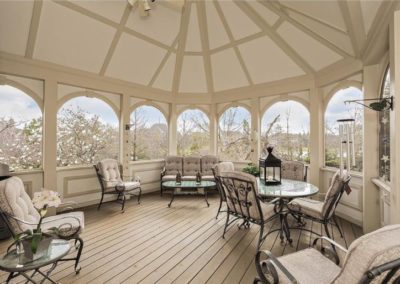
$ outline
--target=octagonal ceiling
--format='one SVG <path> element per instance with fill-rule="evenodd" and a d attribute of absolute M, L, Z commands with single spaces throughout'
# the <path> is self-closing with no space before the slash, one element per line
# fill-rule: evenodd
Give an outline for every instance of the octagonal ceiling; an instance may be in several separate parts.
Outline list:
<path fill-rule="evenodd" d="M 188 94 L 215 93 L 316 73 L 346 59 L 358 57 L 367 36 L 382 5 L 382 1 L 355 1 L 356 5 L 343 1 L 261 1 L 165 1 L 153 2 L 150 17 L 140 17 L 136 3 L 132 8 L 125 0 L 101 1 L 49 1 L 0 1 L 0 51 L 85 71 L 111 78 L 122 80 L 151 89 L 163 90 L 166 94 L 175 93 Z"/>

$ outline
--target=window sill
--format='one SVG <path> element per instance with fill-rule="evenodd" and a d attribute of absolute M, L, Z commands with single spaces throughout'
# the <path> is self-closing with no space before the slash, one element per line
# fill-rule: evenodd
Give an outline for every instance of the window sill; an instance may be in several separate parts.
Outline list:
<path fill-rule="evenodd" d="M 319 169 L 323 171 L 335 173 L 339 168 L 329 167 L 322 167 Z M 363 178 L 363 174 L 360 172 L 350 171 L 350 174 L 354 177 Z"/>
<path fill-rule="evenodd" d="M 69 171 L 76 170 L 89 169 L 93 169 L 93 166 L 91 165 L 77 165 L 75 166 L 58 167 L 57 168 L 57 172 Z"/>
<path fill-rule="evenodd" d="M 371 181 L 373 183 L 380 189 L 382 190 L 382 189 L 388 192 L 391 192 L 391 188 L 389 183 L 386 182 L 379 178 L 372 178 Z"/>

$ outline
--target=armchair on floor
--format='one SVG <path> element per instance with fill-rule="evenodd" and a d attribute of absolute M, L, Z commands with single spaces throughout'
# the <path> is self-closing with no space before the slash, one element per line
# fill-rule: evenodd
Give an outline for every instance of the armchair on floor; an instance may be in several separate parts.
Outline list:
<path fill-rule="evenodd" d="M 123 181 L 122 168 L 115 159 L 104 159 L 94 166 L 101 188 L 101 198 L 100 202 L 98 206 L 98 211 L 102 204 L 105 195 L 117 195 L 117 202 L 121 202 L 122 206 L 122 212 L 124 209 L 126 199 L 126 195 L 134 196 L 138 196 L 138 202 L 140 205 L 141 191 L 140 180 L 137 176 L 131 181 Z M 135 193 L 138 192 L 138 195 Z"/>
<path fill-rule="evenodd" d="M 234 170 L 234 164 L 231 162 L 220 162 L 213 167 L 212 170 L 220 197 L 220 202 L 216 218 L 217 219 L 220 212 L 224 212 L 226 211 L 221 211 L 223 202 L 224 203 L 226 203 L 226 197 L 221 183 L 220 178 L 219 178 L 222 172 L 233 172 Z"/>
<path fill-rule="evenodd" d="M 6 225 L 14 237 L 28 230 L 33 230 L 38 224 L 41 217 L 35 208 L 32 201 L 26 192 L 23 183 L 21 179 L 17 177 L 11 177 L 0 181 L 0 215 Z M 60 261 L 75 261 L 74 269 L 77 275 L 80 271 L 79 261 L 83 250 L 84 243 L 80 236 L 81 231 L 84 229 L 84 213 L 77 211 L 73 212 L 43 218 L 41 227 L 42 231 L 51 235 L 57 238 L 74 241 L 75 247 L 77 251 L 76 257 L 69 258 L 69 257 L 61 259 Z M 51 229 L 54 227 L 59 229 L 55 231 Z"/>
<path fill-rule="evenodd" d="M 329 238 L 324 237 L 320 237 L 314 240 L 313 247 L 290 254 L 276 258 L 270 251 L 258 251 L 255 261 L 258 276 L 253 283 L 300 283 L 313 284 L 344 283 L 348 284 L 369 283 L 400 283 L 400 277 L 399 273 L 400 265 L 400 225 L 391 225 L 367 234 L 354 241 L 347 250 Z M 342 264 L 336 252 L 327 247 L 321 246 L 319 252 L 315 247 L 320 241 L 327 242 L 341 251 L 346 255 Z"/>
<path fill-rule="evenodd" d="M 252 223 L 260 226 L 259 238 L 257 248 L 259 249 L 264 241 L 268 234 L 264 234 L 264 226 L 278 216 L 274 209 L 275 205 L 271 203 L 264 203 L 258 195 L 257 181 L 255 177 L 249 174 L 240 172 L 222 172 L 219 177 L 226 197 L 227 207 L 227 217 L 224 229 L 223 237 L 224 237 L 228 227 L 235 221 L 239 219 L 243 220 L 241 227 L 249 227 L 251 222 Z M 232 220 L 230 220 L 230 216 L 234 216 Z"/>
<path fill-rule="evenodd" d="M 288 203 L 288 207 L 292 215 L 295 216 L 300 224 L 302 219 L 306 219 L 323 224 L 326 234 L 330 239 L 330 235 L 328 225 L 331 223 L 337 227 L 342 238 L 344 236 L 335 216 L 335 210 L 345 190 L 349 190 L 349 184 L 351 177 L 347 171 L 343 170 L 341 175 L 339 169 L 333 177 L 330 186 L 323 202 L 306 198 L 297 198 Z M 306 230 L 312 233 L 319 235 L 321 235 L 311 230 L 309 230 L 303 227 L 302 230 Z"/>

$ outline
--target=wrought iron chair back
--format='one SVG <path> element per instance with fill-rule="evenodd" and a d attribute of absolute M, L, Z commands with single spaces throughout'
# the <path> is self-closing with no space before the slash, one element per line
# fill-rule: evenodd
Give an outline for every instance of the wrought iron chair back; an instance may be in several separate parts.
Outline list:
<path fill-rule="evenodd" d="M 347 172 L 341 175 L 342 176 L 335 174 L 335 175 L 332 180 L 331 189 L 332 192 L 337 186 L 335 193 L 331 194 L 330 195 L 331 192 L 327 193 L 324 201 L 323 210 L 323 218 L 328 220 L 332 218 L 345 190 L 349 185 L 350 179 L 351 181 L 351 176 L 347 175 Z"/>
<path fill-rule="evenodd" d="M 225 194 L 220 178 L 220 174 L 223 172 L 227 171 L 231 172 L 234 171 L 234 164 L 231 162 L 223 162 L 216 164 L 212 169 L 218 191 L 219 192 L 220 200 L 219 208 L 217 213 L 216 218 L 218 218 L 219 213 L 224 211 L 221 211 L 222 205 L 225 201 L 226 203 L 226 198 Z"/>

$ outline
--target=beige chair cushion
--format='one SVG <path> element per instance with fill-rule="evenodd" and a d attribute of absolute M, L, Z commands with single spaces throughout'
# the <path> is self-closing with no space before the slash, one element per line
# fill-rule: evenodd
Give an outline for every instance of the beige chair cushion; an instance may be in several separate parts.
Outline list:
<path fill-rule="evenodd" d="M 315 218 L 321 219 L 323 218 L 322 213 L 322 211 L 324 203 L 319 201 L 306 198 L 297 198 L 288 203 L 288 208 L 293 211 L 305 214 Z"/>
<path fill-rule="evenodd" d="M 121 174 L 120 174 L 118 161 L 113 159 L 104 159 L 98 163 L 99 172 L 103 178 L 103 183 L 105 188 L 109 188 L 114 187 L 119 183 L 122 182 Z"/>
<path fill-rule="evenodd" d="M 327 216 L 325 215 L 329 213 L 328 211 L 331 204 L 334 200 L 334 196 L 339 192 L 344 189 L 344 181 L 348 179 L 349 176 L 347 171 L 343 170 L 341 176 L 340 174 L 340 170 L 338 170 L 334 175 L 331 182 L 330 186 L 325 196 L 324 204 L 322 210 L 322 216 Z"/>
<path fill-rule="evenodd" d="M 165 160 L 165 175 L 172 175 L 177 176 L 175 175 L 179 172 L 178 171 L 182 174 L 183 174 L 183 162 L 182 157 L 178 156 L 167 156 Z"/>
<path fill-rule="evenodd" d="M 176 175 L 165 175 L 162 177 L 162 181 L 175 181 L 176 179 Z"/>
<path fill-rule="evenodd" d="M 26 192 L 22 180 L 18 177 L 13 177 L 0 181 L 0 207 L 2 211 L 10 215 L 30 223 L 37 224 L 40 219 L 40 215 L 34 207 L 31 199 Z M 25 224 L 16 221 L 11 218 L 9 218 L 12 228 L 14 234 L 19 234 L 26 230 L 31 230 L 35 227 Z"/>
<path fill-rule="evenodd" d="M 220 176 L 222 172 L 231 172 L 235 171 L 234 166 L 235 165 L 231 162 L 221 162 L 217 164 L 214 167 L 215 174 L 216 176 Z"/>
<path fill-rule="evenodd" d="M 277 258 L 283 265 L 298 281 L 298 283 L 305 284 L 326 284 L 331 283 L 340 272 L 340 267 L 336 265 L 317 250 L 312 248 L 308 248 L 303 250 Z M 279 283 L 285 284 L 288 283 L 293 283 L 277 268 L 276 268 L 279 278 Z M 350 284 L 347 282 L 340 282 L 343 283 Z"/>
<path fill-rule="evenodd" d="M 387 226 L 362 236 L 351 243 L 340 273 L 335 280 L 334 283 L 338 284 L 345 283 L 347 284 L 358 283 L 365 272 L 377 266 L 399 258 L 400 258 L 400 224 Z M 379 278 L 374 280 L 372 283 L 380 283 L 387 273 L 383 273 Z"/>
<path fill-rule="evenodd" d="M 287 179 L 303 181 L 304 179 L 304 164 L 300 162 L 294 161 L 283 161 L 282 163 L 281 174 L 283 179 Z"/>
<path fill-rule="evenodd" d="M 44 218 L 42 222 L 42 230 L 46 232 L 47 231 L 54 227 L 59 228 L 61 232 L 61 236 L 64 233 L 68 235 L 80 233 L 85 227 L 84 220 L 84 213 L 79 211 L 67 213 L 48 217 Z"/>
<path fill-rule="evenodd" d="M 126 189 L 127 191 L 140 188 L 140 182 L 136 181 L 127 181 L 123 182 L 123 183 L 125 187 L 125 191 Z"/>
<path fill-rule="evenodd" d="M 215 181 L 215 179 L 213 175 L 204 175 L 203 177 L 202 175 L 202 180 L 209 181 Z"/>
<path fill-rule="evenodd" d="M 184 175 L 186 176 L 182 176 L 182 180 L 185 181 L 194 181 L 196 180 L 196 176 L 192 175 L 187 175 L 189 176 Z"/>
<path fill-rule="evenodd" d="M 213 174 L 212 169 L 218 162 L 218 157 L 213 155 L 206 155 L 202 157 L 201 158 L 201 171 L 202 175 L 207 176 L 212 176 Z"/>
<path fill-rule="evenodd" d="M 195 175 L 199 172 L 201 173 L 200 157 L 188 156 L 190 157 L 184 157 L 183 160 L 183 176 L 197 176 Z"/>

